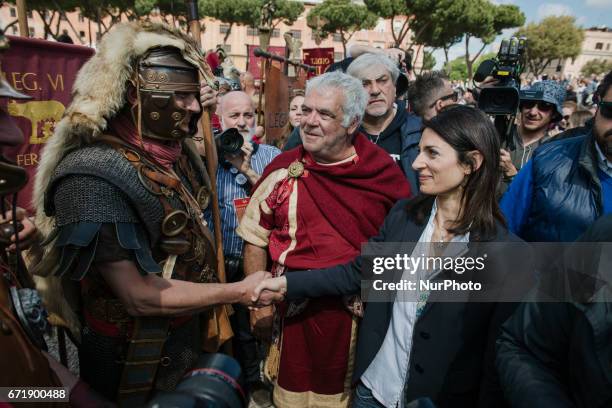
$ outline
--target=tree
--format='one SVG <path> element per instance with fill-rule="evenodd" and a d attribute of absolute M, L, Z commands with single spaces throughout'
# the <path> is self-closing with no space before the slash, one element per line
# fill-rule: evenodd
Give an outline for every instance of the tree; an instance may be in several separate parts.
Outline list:
<path fill-rule="evenodd" d="M 276 26 L 281 23 L 281 22 L 288 26 L 293 24 L 300 16 L 304 10 L 304 5 L 302 2 L 289 0 L 276 0 L 276 9 L 272 17 L 272 28 L 278 27 Z"/>
<path fill-rule="evenodd" d="M 594 74 L 599 75 L 597 74 L 607 73 L 612 71 L 612 60 L 594 59 L 589 61 L 582 67 L 581 72 L 582 75 L 587 76 Z"/>
<path fill-rule="evenodd" d="M 264 4 L 270 4 L 270 1 L 258 0 L 199 0 L 198 5 L 200 15 L 214 18 L 230 25 L 224 36 L 223 43 L 227 41 L 234 25 L 244 25 L 255 28 L 259 26 L 261 21 Z M 272 6 L 266 6 L 267 11 L 272 9 L 272 24 L 270 28 L 274 28 L 281 22 L 290 25 L 294 23 L 303 11 L 304 7 L 302 3 L 290 0 L 276 0 Z"/>
<path fill-rule="evenodd" d="M 50 37 L 56 40 L 61 35 L 60 26 L 62 19 L 66 17 L 66 12 L 74 11 L 78 4 L 76 0 L 54 0 L 50 1 L 46 0 L 29 0 L 27 4 L 29 10 L 37 14 L 43 23 L 44 35 L 45 40 Z M 15 4 L 15 1 L 10 1 L 9 3 Z M 80 37 L 77 35 L 77 40 L 80 41 Z M 73 27 L 74 34 L 78 34 L 76 32 Z"/>
<path fill-rule="evenodd" d="M 455 23 L 457 11 L 453 6 L 455 0 L 407 0 L 410 5 L 411 16 L 410 28 L 413 32 L 409 49 L 413 49 L 415 44 L 419 44 L 416 52 L 413 57 L 416 61 L 421 50 L 424 46 L 428 46 L 434 49 L 443 49 L 445 54 L 445 63 L 448 63 L 448 52 L 451 47 L 462 39 L 463 34 Z"/>
<path fill-rule="evenodd" d="M 307 17 L 307 23 L 309 27 L 319 30 L 323 38 L 335 33 L 340 35 L 343 47 L 344 55 L 346 55 L 346 45 L 348 41 L 356 31 L 363 29 L 371 29 L 377 24 L 378 17 L 364 6 L 353 3 L 349 0 L 326 0 L 311 9 Z M 320 26 L 321 27 L 317 27 L 317 17 Z"/>
<path fill-rule="evenodd" d="M 186 27 L 188 23 L 187 8 L 185 0 L 136 0 L 136 5 L 141 7 L 135 7 L 137 15 L 148 18 L 151 11 L 156 8 L 160 16 L 165 23 L 174 26 L 176 21 L 182 27 Z"/>
<path fill-rule="evenodd" d="M 472 77 L 473 64 L 483 51 L 504 29 L 521 26 L 525 21 L 525 17 L 518 7 L 513 5 L 495 5 L 486 0 L 454 0 L 451 13 L 456 16 L 456 23 L 459 28 L 465 35 L 465 42 L 466 52 L 465 56 L 468 78 Z M 483 47 L 475 54 L 470 57 L 469 50 L 469 44 L 471 38 L 479 38 L 483 43 Z"/>
<path fill-rule="evenodd" d="M 153 2 L 146 0 L 106 0 L 102 1 L 96 0 L 82 0 L 78 2 L 78 7 L 82 15 L 92 21 L 97 22 L 98 26 L 98 31 L 100 36 L 109 31 L 111 27 L 120 22 L 125 18 L 129 20 L 133 20 L 147 15 L 153 10 Z"/>
<path fill-rule="evenodd" d="M 214 18 L 224 23 L 230 24 L 223 39 L 223 43 L 225 44 L 229 36 L 234 25 L 244 25 L 256 27 L 259 21 L 260 6 L 259 1 L 255 0 L 199 0 L 198 5 L 200 15 Z"/>
<path fill-rule="evenodd" d="M 409 32 L 411 28 L 411 23 L 416 17 L 411 9 L 413 1 L 408 0 L 364 0 L 366 7 L 377 16 L 391 20 L 391 30 L 394 41 L 394 47 L 399 48 Z M 402 25 L 399 30 L 395 30 L 395 19 L 399 17 L 405 17 Z"/>
<path fill-rule="evenodd" d="M 283 22 L 287 25 L 292 25 L 302 13 L 304 9 L 303 4 L 295 1 L 285 0 L 262 0 L 261 6 L 257 9 L 261 11 L 258 15 L 259 23 L 259 37 L 260 47 L 267 51 L 271 36 L 275 27 L 281 22 Z"/>
<path fill-rule="evenodd" d="M 461 56 L 451 61 L 445 65 L 445 69 L 451 80 L 459 80 L 461 81 L 470 80 L 471 76 L 468 76 L 468 71 L 466 63 L 465 56 Z M 489 53 L 480 55 L 478 59 L 474 62 L 474 66 L 478 67 L 482 61 L 496 57 L 497 54 L 494 52 Z"/>
<path fill-rule="evenodd" d="M 436 64 L 436 60 L 434 56 L 432 51 L 425 51 L 423 57 L 423 62 L 421 70 L 421 72 L 425 71 L 429 71 L 433 69 L 434 68 Z"/>
<path fill-rule="evenodd" d="M 527 41 L 526 62 L 530 72 L 536 76 L 540 75 L 553 60 L 559 59 L 574 58 L 580 54 L 584 35 L 583 31 L 575 25 L 575 18 L 571 16 L 551 16 L 544 19 L 539 23 L 531 23 L 517 31 L 517 36 L 523 36 L 527 37 Z"/>

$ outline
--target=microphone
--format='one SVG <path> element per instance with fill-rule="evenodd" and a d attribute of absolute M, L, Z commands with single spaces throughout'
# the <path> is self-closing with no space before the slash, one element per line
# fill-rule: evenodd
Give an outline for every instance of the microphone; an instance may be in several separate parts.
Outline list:
<path fill-rule="evenodd" d="M 269 58 L 272 56 L 271 54 L 264 51 L 260 48 L 256 48 L 253 52 L 255 57 L 260 57 Z"/>
<path fill-rule="evenodd" d="M 490 59 L 486 60 L 484 60 L 479 66 L 476 72 L 473 77 L 474 81 L 478 82 L 482 82 L 483 81 L 491 74 L 496 64 L 494 60 Z"/>

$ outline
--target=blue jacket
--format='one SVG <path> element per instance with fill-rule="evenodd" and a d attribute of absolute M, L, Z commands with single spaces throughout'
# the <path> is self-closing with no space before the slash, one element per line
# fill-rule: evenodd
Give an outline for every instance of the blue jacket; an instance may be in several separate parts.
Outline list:
<path fill-rule="evenodd" d="M 501 208 L 507 220 L 509 229 L 527 241 L 558 242 L 570 242 L 576 240 L 599 216 L 612 211 L 612 179 L 598 169 L 594 135 L 590 131 L 580 136 L 546 144 L 537 149 L 532 158 L 515 178 L 501 201 Z"/>

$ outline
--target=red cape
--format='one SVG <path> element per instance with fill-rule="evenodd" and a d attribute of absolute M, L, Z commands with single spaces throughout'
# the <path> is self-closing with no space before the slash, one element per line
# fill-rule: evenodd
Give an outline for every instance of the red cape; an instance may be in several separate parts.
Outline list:
<path fill-rule="evenodd" d="M 263 180 L 271 173 L 282 168 L 288 168 L 291 163 L 301 160 L 306 171 L 299 181 L 304 188 L 316 199 L 315 203 L 321 212 L 343 237 L 357 249 L 369 238 L 376 235 L 385 217 L 397 200 L 411 197 L 410 187 L 400 168 L 390 157 L 386 151 L 369 141 L 362 133 L 356 133 L 353 142 L 358 157 L 356 165 L 323 166 L 317 163 L 302 145 L 278 156 L 266 167 L 259 182 Z"/>

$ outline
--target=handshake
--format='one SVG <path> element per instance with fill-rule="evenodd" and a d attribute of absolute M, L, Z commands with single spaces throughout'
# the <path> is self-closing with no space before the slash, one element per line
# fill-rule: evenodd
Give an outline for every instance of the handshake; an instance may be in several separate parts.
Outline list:
<path fill-rule="evenodd" d="M 273 278 L 269 272 L 263 271 L 259 271 L 246 276 L 242 281 L 236 284 L 240 285 L 241 293 L 241 303 L 253 310 L 271 305 L 283 301 L 287 291 L 287 282 L 284 276 Z"/>

